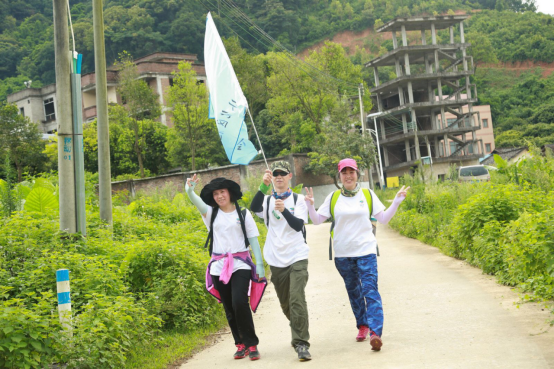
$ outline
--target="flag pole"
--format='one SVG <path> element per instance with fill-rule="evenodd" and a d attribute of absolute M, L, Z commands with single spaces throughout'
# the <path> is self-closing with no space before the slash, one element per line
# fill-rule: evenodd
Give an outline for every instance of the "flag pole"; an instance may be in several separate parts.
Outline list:
<path fill-rule="evenodd" d="M 253 127 L 259 144 L 261 152 L 262 152 L 263 158 L 265 162 L 267 169 L 270 170 L 261 142 L 256 128 L 252 117 L 248 105 L 247 107 L 247 111 L 251 121 Z"/>

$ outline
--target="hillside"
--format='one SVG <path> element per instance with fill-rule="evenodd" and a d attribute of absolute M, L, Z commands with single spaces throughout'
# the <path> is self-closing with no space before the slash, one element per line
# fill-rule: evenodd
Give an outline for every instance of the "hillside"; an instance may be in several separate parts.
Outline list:
<path fill-rule="evenodd" d="M 344 46 L 353 63 L 359 65 L 393 48 L 389 35 L 375 34 L 373 28 L 396 17 L 424 14 L 473 14 L 466 24 L 466 39 L 474 45 L 470 50 L 479 70 L 500 70 L 501 77 L 495 72 L 491 81 L 489 73 L 477 74 L 474 80 L 478 83 L 481 103 L 500 102 L 494 108 L 493 116 L 498 132 L 522 125 L 513 123 L 512 117 L 534 123 L 554 123 L 547 112 L 552 110 L 545 97 L 550 97 L 550 77 L 554 60 L 554 17 L 538 13 L 533 5 L 524 0 L 439 0 L 435 1 L 413 0 L 334 0 L 322 1 L 300 0 L 237 0 L 234 4 L 227 0 L 177 0 L 162 2 L 151 0 L 105 0 L 104 5 L 106 56 L 110 65 L 123 50 L 137 57 L 156 51 L 163 51 L 195 53 L 202 59 L 205 14 L 211 11 L 223 37 L 239 36 L 242 45 L 249 53 L 257 54 L 275 50 L 276 46 L 262 38 L 263 32 L 303 58 L 312 50 L 321 47 L 323 40 L 330 39 Z M 52 0 L 0 0 L 0 101 L 5 101 L 6 96 L 23 88 L 23 81 L 33 80 L 32 87 L 38 87 L 55 82 L 53 49 Z M 93 58 L 92 5 L 89 0 L 72 0 L 70 4 L 77 51 L 84 55 L 83 74 L 93 71 Z M 507 89 L 526 89 L 527 78 L 538 81 L 535 90 L 525 92 L 534 99 L 525 99 L 525 109 L 504 106 L 516 92 Z M 372 87 L 373 77 L 369 70 L 363 70 L 362 75 L 368 86 Z M 513 85 L 499 89 L 497 80 L 512 80 Z M 438 42 L 445 42 L 449 37 L 445 30 L 438 33 Z M 415 42 L 420 35 L 409 35 L 410 42 Z M 527 77 L 525 71 L 532 71 L 533 77 Z M 252 19 L 255 25 L 248 22 L 245 15 Z M 391 72 L 385 79 L 395 76 Z M 537 66 L 541 71 L 534 73 Z"/>

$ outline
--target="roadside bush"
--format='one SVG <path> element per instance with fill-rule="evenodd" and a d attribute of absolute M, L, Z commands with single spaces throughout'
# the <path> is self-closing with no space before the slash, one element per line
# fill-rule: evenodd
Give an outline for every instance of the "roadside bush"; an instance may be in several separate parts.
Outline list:
<path fill-rule="evenodd" d="M 134 345 L 138 345 L 154 340 L 161 320 L 148 314 L 146 310 L 135 302 L 131 296 L 105 296 L 98 294 L 87 295 L 88 301 L 83 307 L 81 313 L 74 317 L 72 344 L 63 348 L 63 361 L 68 363 L 68 368 L 121 368 L 125 366 L 126 354 Z"/>
<path fill-rule="evenodd" d="M 61 340 L 59 319 L 57 315 L 53 313 L 51 301 L 56 298 L 52 292 L 37 293 L 36 303 L 28 307 L 22 299 L 12 299 L 6 300 L 10 294 L 10 287 L 0 286 L 0 293 L 3 301 L 0 301 L 0 368 L 39 368 L 46 367 L 58 358 L 59 352 L 53 347 Z"/>
<path fill-rule="evenodd" d="M 458 258 L 471 259 L 473 251 L 473 238 L 478 235 L 485 224 L 492 221 L 497 221 L 504 224 L 518 218 L 520 213 L 525 210 L 534 211 L 539 211 L 545 208 L 544 198 L 546 194 L 536 191 L 525 191 L 514 185 L 504 185 L 482 184 L 480 193 L 472 197 L 465 203 L 459 206 L 449 226 L 445 231 L 447 236 L 450 240 L 449 247 L 443 250 L 448 254 Z"/>
<path fill-rule="evenodd" d="M 398 213 L 391 221 L 391 226 L 402 234 L 439 247 L 445 254 L 466 260 L 471 264 L 481 268 L 484 273 L 495 275 L 501 283 L 520 287 L 525 291 L 533 293 L 536 299 L 554 299 L 554 202 L 554 159 L 548 151 L 544 157 L 537 148 L 531 148 L 532 156 L 512 165 L 495 157 L 499 168 L 492 176 L 492 183 L 433 183 L 423 184 L 410 176 L 407 181 L 414 185 L 410 194 L 400 207 Z"/>

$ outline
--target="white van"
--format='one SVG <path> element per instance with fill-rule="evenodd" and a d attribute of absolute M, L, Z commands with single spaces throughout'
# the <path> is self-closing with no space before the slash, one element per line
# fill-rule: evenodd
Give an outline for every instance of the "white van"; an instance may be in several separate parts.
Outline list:
<path fill-rule="evenodd" d="M 458 182 L 473 182 L 490 181 L 491 177 L 488 170 L 485 166 L 481 165 L 470 166 L 460 167 L 458 173 Z"/>

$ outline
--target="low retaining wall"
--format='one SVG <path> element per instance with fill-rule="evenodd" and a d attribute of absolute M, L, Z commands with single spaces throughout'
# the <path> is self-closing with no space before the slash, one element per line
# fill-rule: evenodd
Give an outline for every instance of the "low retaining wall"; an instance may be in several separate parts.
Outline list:
<path fill-rule="evenodd" d="M 228 178 L 240 184 L 242 189 L 251 190 L 246 177 L 253 176 L 259 177 L 260 181 L 266 169 L 265 161 L 261 160 L 251 162 L 248 166 L 236 165 L 231 165 L 201 170 L 162 175 L 160 176 L 140 179 L 112 182 L 112 192 L 115 193 L 123 191 L 127 191 L 133 196 L 138 192 L 152 192 L 163 189 L 172 188 L 174 191 L 183 192 L 187 178 L 192 177 L 193 174 L 197 174 L 200 179 L 200 185 L 210 182 L 213 178 L 222 177 Z M 301 183 L 306 187 L 314 187 L 316 198 L 316 208 L 324 200 L 325 196 L 335 188 L 332 178 L 326 175 L 315 175 L 305 170 L 311 159 L 306 154 L 293 154 L 276 158 L 268 159 L 268 164 L 280 160 L 287 160 L 291 165 L 293 176 L 291 182 L 292 187 Z M 361 180 L 365 180 L 363 174 Z"/>

